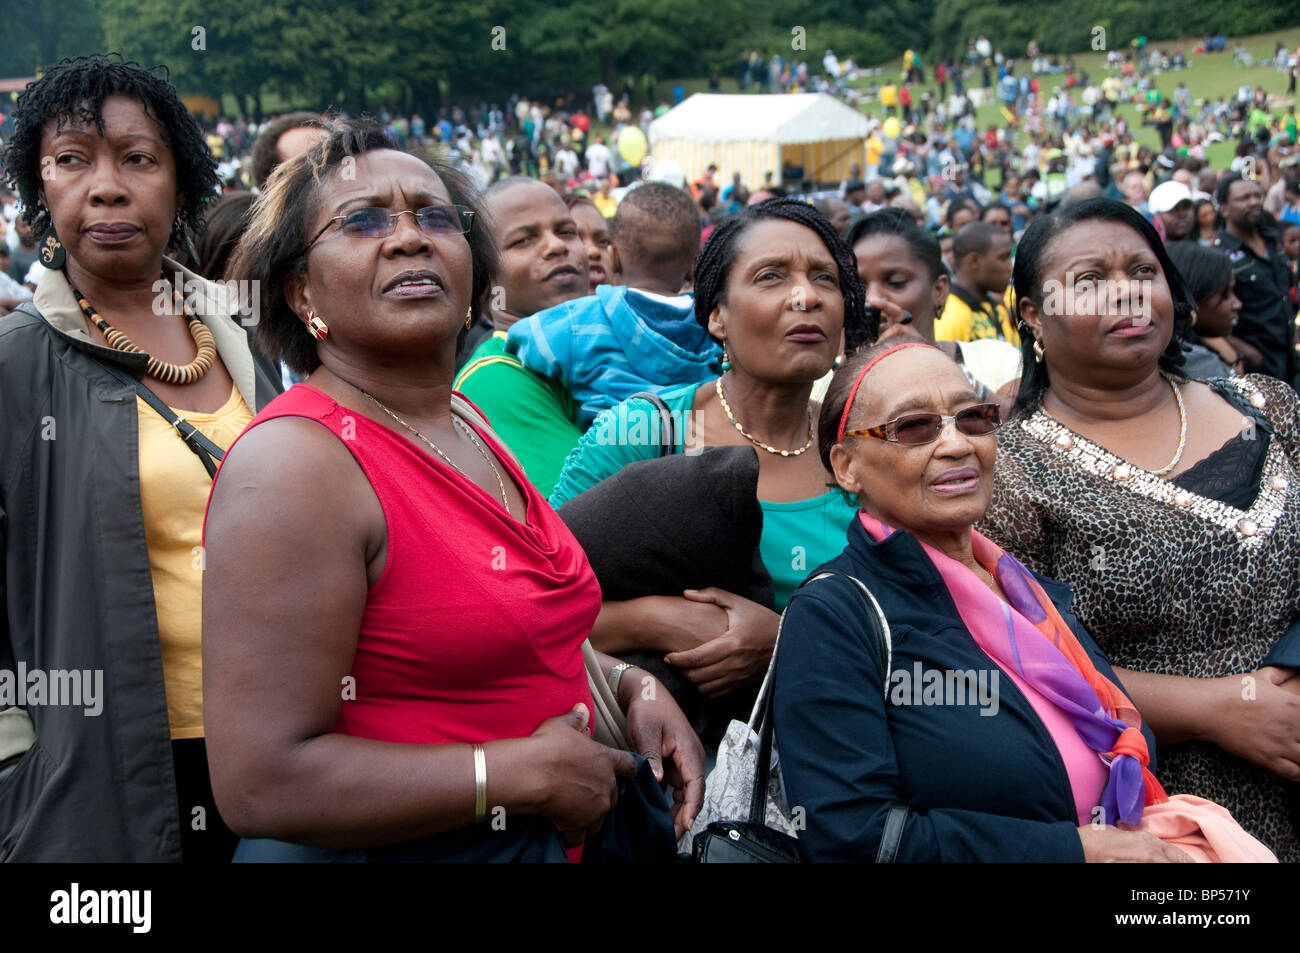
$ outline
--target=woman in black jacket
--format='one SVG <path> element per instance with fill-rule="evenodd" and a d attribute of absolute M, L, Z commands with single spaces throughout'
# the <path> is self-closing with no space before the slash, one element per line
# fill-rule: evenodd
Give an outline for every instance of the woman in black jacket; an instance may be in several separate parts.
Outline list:
<path fill-rule="evenodd" d="M 988 569 L 989 542 L 971 531 L 990 501 L 999 407 L 981 402 L 959 367 L 932 345 L 916 342 L 875 347 L 850 360 L 831 383 L 819 425 L 821 451 L 840 484 L 863 508 L 850 528 L 848 548 L 821 568 L 856 577 L 874 593 L 892 630 L 892 661 L 886 668 L 867 622 L 868 604 L 851 579 L 832 577 L 805 582 L 788 607 L 776 655 L 774 730 L 788 802 L 803 808 L 806 825 L 798 840 L 812 860 L 869 860 L 876 856 L 892 813 L 898 861 L 1017 861 L 1188 860 L 1187 855 L 1149 834 L 1115 826 L 1134 817 L 1134 799 L 1164 797 L 1150 772 L 1151 735 L 1133 728 L 1137 718 L 1103 655 L 1069 613 L 1069 589 L 1003 562 Z M 1057 685 L 1085 679 L 1093 701 L 1121 700 L 1103 724 L 1087 726 L 1108 743 L 1095 748 L 1035 680 L 1033 652 L 1042 636 L 1033 626 L 1055 616 L 1057 639 L 1075 642 L 1077 669 L 1062 670 Z M 997 640 L 1011 630 L 1013 613 L 1023 613 L 1010 642 L 1017 665 L 998 655 Z M 1127 769 L 1103 768 L 1104 757 Z"/>
<path fill-rule="evenodd" d="M 38 235 L 44 273 L 30 306 L 0 322 L 0 860 L 81 861 L 229 860 L 235 842 L 213 806 L 207 775 L 201 692 L 202 522 L 214 464 L 255 412 L 275 396 L 278 384 L 254 363 L 236 299 L 163 256 L 168 248 L 185 247 L 185 227 L 196 224 L 219 182 L 200 130 L 168 82 L 133 63 L 95 56 L 56 63 L 20 95 L 3 164 Z"/>

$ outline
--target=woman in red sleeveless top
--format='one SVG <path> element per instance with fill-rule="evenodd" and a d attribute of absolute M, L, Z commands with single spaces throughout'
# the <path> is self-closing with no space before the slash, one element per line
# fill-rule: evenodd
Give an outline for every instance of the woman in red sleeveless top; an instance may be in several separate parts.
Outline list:
<path fill-rule="evenodd" d="M 465 178 L 400 152 L 377 131 L 342 126 L 310 152 L 281 166 L 254 208 L 252 224 L 230 268 L 261 286 L 260 344 L 307 378 L 261 412 L 230 450 L 214 483 L 205 530 L 205 714 L 214 791 L 223 817 L 241 835 L 322 848 L 360 848 L 372 859 L 560 859 L 598 829 L 616 799 L 617 779 L 636 773 L 633 756 L 591 741 L 588 725 L 592 702 L 581 648 L 600 609 L 600 589 L 578 543 L 467 402 L 451 391 L 456 335 L 472 302 L 483 304 L 496 254 Z M 639 670 L 624 679 L 615 659 L 603 657 L 637 749 L 676 789 L 678 831 L 691 823 L 702 796 L 703 752 L 675 703 Z M 296 855 L 273 850 L 249 855 L 284 860 Z"/>

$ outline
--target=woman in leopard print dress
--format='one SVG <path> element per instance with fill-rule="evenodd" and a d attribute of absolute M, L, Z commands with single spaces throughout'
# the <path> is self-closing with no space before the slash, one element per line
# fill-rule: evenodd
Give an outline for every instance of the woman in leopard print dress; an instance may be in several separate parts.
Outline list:
<path fill-rule="evenodd" d="M 1259 375 L 1207 382 L 1182 378 L 1180 344 L 1194 311 L 1155 231 L 1126 204 L 1091 199 L 1032 225 L 1018 249 L 1014 280 L 1025 339 L 1025 372 L 1013 420 L 1002 432 L 992 505 L 979 529 L 1032 568 L 1075 587 L 1074 612 L 1105 651 L 1160 742 L 1156 770 L 1168 792 L 1201 795 L 1228 807 L 1239 822 L 1286 861 L 1300 861 L 1300 674 L 1300 400 L 1288 384 Z"/>

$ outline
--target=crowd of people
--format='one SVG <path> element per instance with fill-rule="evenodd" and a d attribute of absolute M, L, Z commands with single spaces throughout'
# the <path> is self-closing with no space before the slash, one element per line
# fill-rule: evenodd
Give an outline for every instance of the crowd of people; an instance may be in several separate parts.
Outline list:
<path fill-rule="evenodd" d="M 1155 79 L 1184 60 L 1135 43 L 1100 80 L 1030 46 L 1023 73 L 981 36 L 932 68 L 940 96 L 903 94 L 926 77 L 916 52 L 878 86 L 850 86 L 860 70 L 828 50 L 820 71 L 753 53 L 736 63 L 741 86 L 876 96 L 884 107 L 846 179 L 825 191 L 643 164 L 644 132 L 656 110 L 597 85 L 590 98 L 449 107 L 435 118 L 296 114 L 202 126 L 157 73 L 105 55 L 54 63 L 18 99 L 3 154 L 8 255 L 0 314 L 0 860 L 279 861 L 667 861 L 702 841 L 723 777 L 709 773 L 738 724 L 770 711 L 777 812 L 798 808 L 803 860 L 1300 861 L 1300 426 L 1296 328 L 1300 187 L 1294 103 L 1253 84 L 1231 103 L 1194 102 L 1181 81 L 1167 102 Z M 1139 101 L 1163 145 L 1142 147 L 1115 106 Z M 975 129 L 984 89 L 1002 99 L 1006 123 Z M 1205 145 L 1236 141 L 1232 163 L 1210 164 Z"/>

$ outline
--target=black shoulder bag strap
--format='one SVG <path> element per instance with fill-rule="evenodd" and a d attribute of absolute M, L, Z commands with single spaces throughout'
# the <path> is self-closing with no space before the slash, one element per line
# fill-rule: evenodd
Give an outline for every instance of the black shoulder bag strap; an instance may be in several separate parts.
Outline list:
<path fill-rule="evenodd" d="M 216 478 L 217 464 L 224 458 L 224 451 L 190 423 L 179 416 L 139 379 L 134 377 L 123 370 L 104 361 L 100 361 L 101 366 L 122 383 L 132 387 L 141 398 L 173 427 L 184 442 L 199 458 L 210 478 Z"/>
<path fill-rule="evenodd" d="M 854 575 L 832 571 L 825 571 L 807 580 L 804 584 L 830 576 L 838 576 L 849 580 L 857 591 L 867 613 L 868 625 L 872 630 L 880 657 L 883 675 L 882 693 L 887 694 L 892 662 L 892 640 L 887 621 L 877 601 L 866 585 Z M 876 863 L 889 863 L 895 860 L 900 844 L 904 826 L 909 812 L 908 806 L 902 802 L 894 802 L 889 808 L 876 858 Z"/>
<path fill-rule="evenodd" d="M 216 464 L 224 458 L 224 451 L 189 423 L 177 415 L 139 379 L 116 366 L 104 361 L 97 361 L 101 367 L 121 383 L 133 388 L 140 397 L 175 429 L 185 443 L 200 459 L 210 478 L 215 478 Z M 29 299 L 21 303 L 16 309 L 29 316 L 45 320 Z"/>
<path fill-rule="evenodd" d="M 671 412 L 666 403 L 659 394 L 647 391 L 643 391 L 632 395 L 628 399 L 639 399 L 647 401 L 655 406 L 660 416 L 660 457 L 673 455 L 676 451 L 676 428 L 674 419 Z"/>

